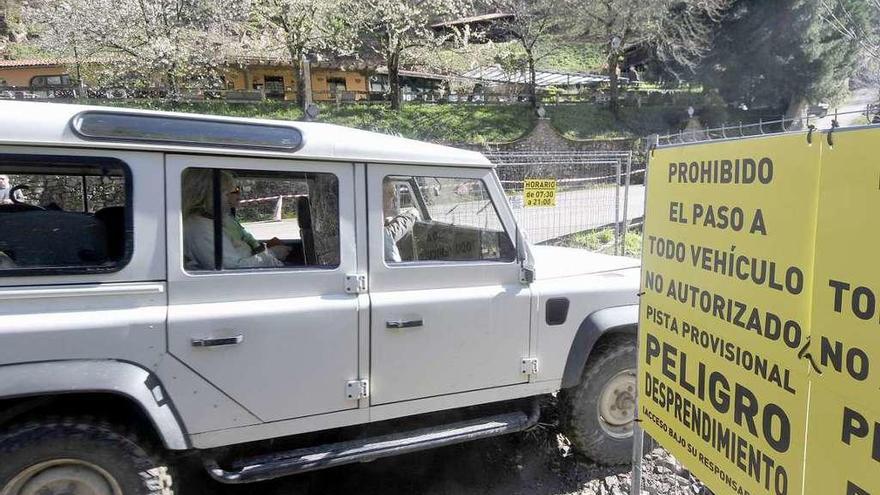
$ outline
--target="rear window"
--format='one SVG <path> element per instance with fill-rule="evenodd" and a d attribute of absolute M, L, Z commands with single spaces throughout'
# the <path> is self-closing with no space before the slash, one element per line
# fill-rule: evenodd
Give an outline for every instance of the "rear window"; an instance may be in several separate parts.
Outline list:
<path fill-rule="evenodd" d="M 7 155 L 0 154 L 0 276 L 66 274 L 108 272 L 121 269 L 130 258 L 132 249 L 131 190 L 130 174 L 124 163 L 114 158 Z"/>

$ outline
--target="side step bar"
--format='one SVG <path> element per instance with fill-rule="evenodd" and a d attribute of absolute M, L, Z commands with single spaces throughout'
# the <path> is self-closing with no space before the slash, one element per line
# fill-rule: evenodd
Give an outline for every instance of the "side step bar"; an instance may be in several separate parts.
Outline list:
<path fill-rule="evenodd" d="M 205 467 L 215 480 L 229 484 L 250 483 L 357 462 L 366 462 L 385 457 L 439 447 L 526 430 L 537 424 L 539 417 L 539 401 L 535 401 L 531 413 L 520 412 L 508 413 L 467 421 L 362 439 L 323 445 L 243 459 L 235 461 L 229 470 L 220 467 L 215 459 L 205 459 Z"/>

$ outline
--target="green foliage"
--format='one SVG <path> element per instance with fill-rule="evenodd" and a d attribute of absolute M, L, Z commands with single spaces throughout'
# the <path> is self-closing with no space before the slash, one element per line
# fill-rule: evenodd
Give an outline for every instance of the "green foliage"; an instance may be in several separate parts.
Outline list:
<path fill-rule="evenodd" d="M 29 59 L 45 59 L 52 58 L 52 54 L 44 50 L 35 44 L 30 42 L 21 42 L 19 43 L 10 43 L 7 47 L 7 53 L 10 59 L 16 60 Z"/>
<path fill-rule="evenodd" d="M 844 83 L 853 73 L 858 52 L 856 43 L 824 24 L 820 14 L 820 0 L 738 0 L 716 33 L 714 46 L 703 64 L 702 74 L 706 85 L 716 88 L 728 103 L 745 103 L 749 108 L 762 107 L 780 110 L 790 109 L 807 102 L 817 102 L 837 97 L 846 90 Z M 851 12 L 856 12 L 856 22 L 867 22 L 863 0 L 833 0 L 829 3 L 845 4 Z"/>
<path fill-rule="evenodd" d="M 323 110 L 325 113 L 322 121 L 382 132 L 395 134 L 411 138 L 433 141 L 463 143 L 478 143 L 508 141 L 513 140 L 528 132 L 533 123 L 533 114 L 526 105 L 422 105 L 410 104 L 404 106 L 401 111 L 395 112 L 384 105 L 355 105 L 336 108 L 327 105 Z"/>
<path fill-rule="evenodd" d="M 523 59 L 525 55 L 521 46 L 514 42 L 490 43 L 472 44 L 456 49 L 448 48 L 439 50 L 435 49 L 417 49 L 412 51 L 406 60 L 406 64 L 432 71 L 460 74 L 477 67 L 485 67 L 499 65 L 510 70 L 525 70 Z M 555 70 L 569 72 L 589 72 L 598 73 L 602 71 L 605 62 L 600 48 L 589 43 L 575 44 L 562 44 L 556 40 L 537 42 L 536 52 L 548 54 L 536 62 L 536 67 L 540 70 Z"/>
<path fill-rule="evenodd" d="M 547 107 L 548 114 L 554 127 L 566 137 L 574 139 L 628 138 L 645 136 L 654 133 L 665 133 L 672 129 L 678 129 L 686 118 L 685 107 L 662 105 L 644 105 L 640 108 L 633 106 L 621 107 L 616 117 L 607 107 L 584 103 L 554 106 Z"/>
<path fill-rule="evenodd" d="M 609 254 L 613 254 L 614 250 L 614 230 L 609 228 L 607 229 L 586 231 L 573 234 L 562 240 L 558 244 L 563 246 L 584 249 L 591 251 Z M 638 258 L 641 256 L 642 243 L 642 236 L 641 232 L 627 232 L 624 237 L 623 244 L 623 255 Z"/>
<path fill-rule="evenodd" d="M 601 48 L 592 44 L 583 43 L 579 44 L 559 45 L 554 46 L 553 50 L 548 50 L 550 54 L 538 63 L 538 69 L 557 70 L 571 72 L 598 72 L 602 71 L 605 61 Z"/>

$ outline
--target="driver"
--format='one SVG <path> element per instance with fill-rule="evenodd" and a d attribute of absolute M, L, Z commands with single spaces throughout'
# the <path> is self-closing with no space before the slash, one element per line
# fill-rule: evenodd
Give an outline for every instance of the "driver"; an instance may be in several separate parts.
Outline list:
<path fill-rule="evenodd" d="M 282 267 L 291 250 L 275 237 L 264 244 L 256 240 L 238 221 L 232 214 L 232 208 L 238 205 L 241 191 L 232 173 L 221 171 L 221 209 L 224 213 L 223 218 L 223 236 L 222 267 L 230 268 Z M 198 269 L 214 269 L 213 171 L 209 169 L 188 169 L 183 174 L 184 255 L 188 262 Z"/>

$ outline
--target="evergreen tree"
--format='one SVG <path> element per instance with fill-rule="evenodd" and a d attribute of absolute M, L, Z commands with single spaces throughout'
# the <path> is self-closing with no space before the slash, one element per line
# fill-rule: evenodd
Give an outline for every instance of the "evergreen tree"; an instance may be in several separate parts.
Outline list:
<path fill-rule="evenodd" d="M 859 51 L 858 44 L 827 25 L 823 18 L 819 0 L 739 0 L 730 10 L 720 25 L 710 52 L 704 61 L 700 74 L 708 87 L 716 88 L 728 103 L 743 104 L 750 108 L 768 107 L 792 117 L 799 117 L 808 104 L 837 98 L 846 93 L 846 81 L 854 72 Z M 866 10 L 860 7 L 861 0 L 834 0 L 838 6 L 859 14 L 859 22 L 867 22 Z"/>

